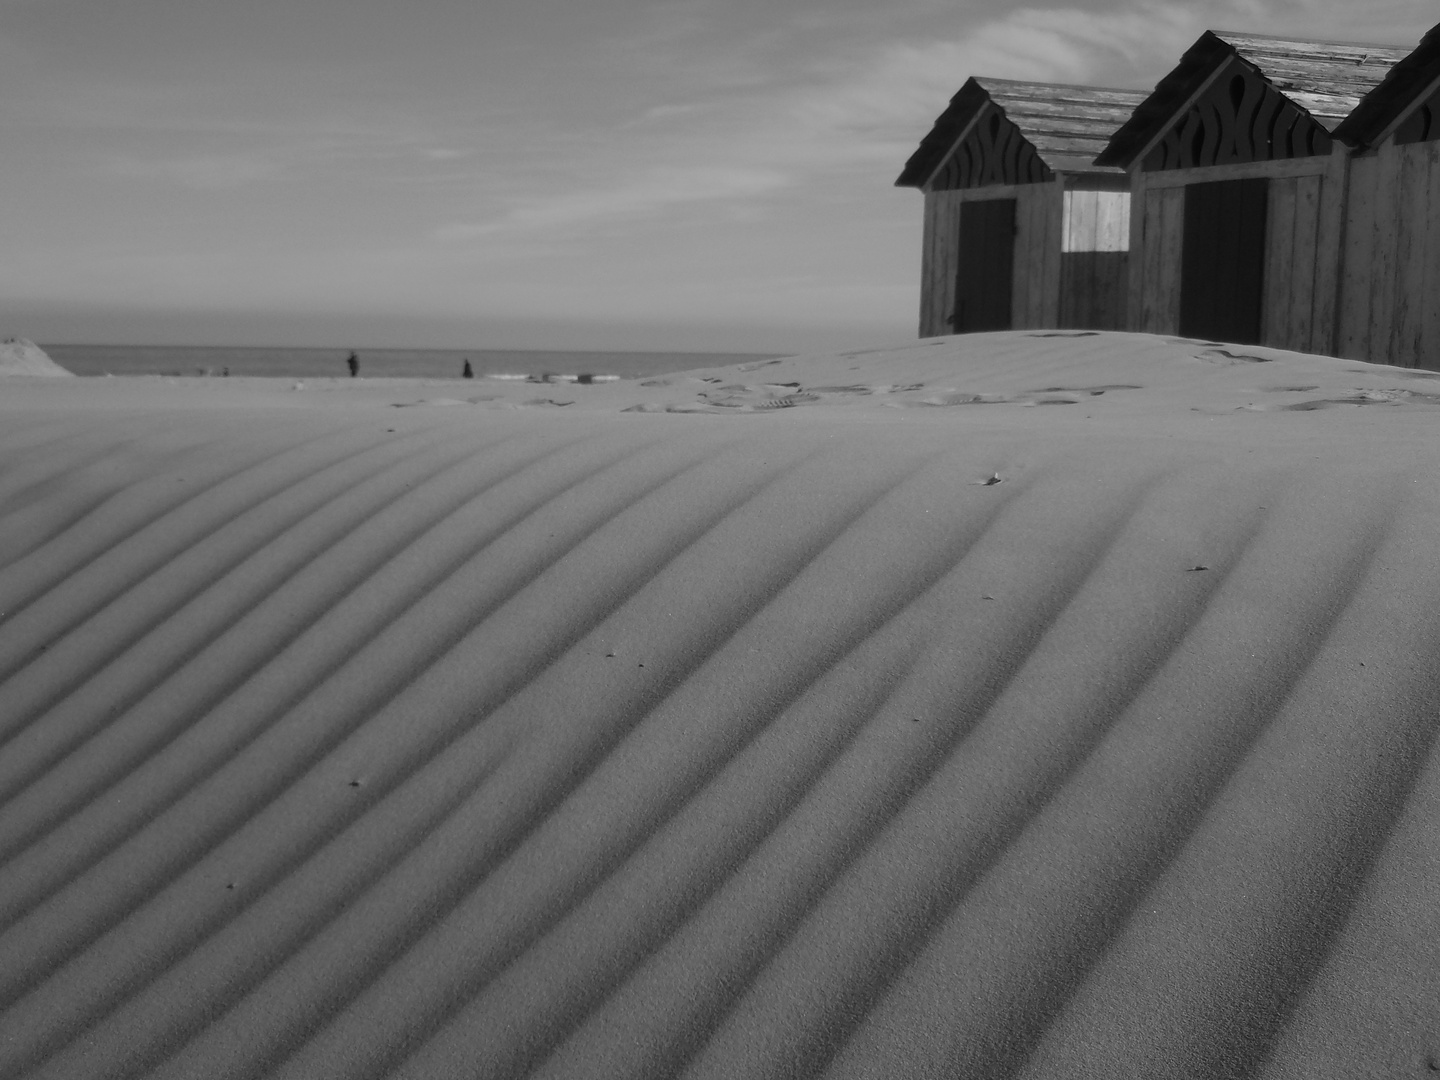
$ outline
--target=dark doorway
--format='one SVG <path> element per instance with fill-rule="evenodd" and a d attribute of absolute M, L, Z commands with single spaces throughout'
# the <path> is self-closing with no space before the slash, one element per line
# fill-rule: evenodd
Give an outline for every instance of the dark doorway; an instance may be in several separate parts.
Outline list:
<path fill-rule="evenodd" d="M 955 300 L 951 323 L 957 333 L 1010 329 L 1012 325 L 1011 297 L 1015 240 L 1016 199 L 1011 198 L 963 202 L 960 209 L 960 238 Z"/>
<path fill-rule="evenodd" d="M 1268 192 L 1268 180 L 1260 178 L 1194 184 L 1185 189 L 1180 322 L 1180 335 L 1245 344 L 1259 344 L 1261 336 Z"/>

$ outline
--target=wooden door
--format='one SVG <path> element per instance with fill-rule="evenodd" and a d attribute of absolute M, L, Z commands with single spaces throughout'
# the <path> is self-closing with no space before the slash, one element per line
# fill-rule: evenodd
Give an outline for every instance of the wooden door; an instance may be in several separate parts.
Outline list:
<path fill-rule="evenodd" d="M 1012 284 L 1016 226 L 1016 199 L 1009 198 L 962 202 L 960 208 L 960 234 L 955 301 L 951 324 L 957 333 L 1010 329 L 1012 325 Z"/>
<path fill-rule="evenodd" d="M 1180 322 L 1179 331 L 1182 336 L 1256 345 L 1261 339 L 1268 194 L 1268 180 L 1260 178 L 1193 184 L 1185 189 Z"/>

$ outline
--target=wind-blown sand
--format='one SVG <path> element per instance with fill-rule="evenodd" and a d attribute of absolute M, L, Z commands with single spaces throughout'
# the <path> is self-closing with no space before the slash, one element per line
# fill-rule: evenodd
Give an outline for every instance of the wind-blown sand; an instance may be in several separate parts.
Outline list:
<path fill-rule="evenodd" d="M 1135 335 L 1010 333 L 593 386 L 457 382 L 6 378 L 0 394 L 0 1075 L 35 1077 L 1404 1077 L 1440 1070 L 1440 375 L 1288 353 Z"/>

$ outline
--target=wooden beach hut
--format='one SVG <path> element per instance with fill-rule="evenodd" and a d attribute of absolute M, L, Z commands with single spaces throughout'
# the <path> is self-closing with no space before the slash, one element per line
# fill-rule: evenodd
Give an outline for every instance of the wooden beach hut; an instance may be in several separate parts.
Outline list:
<path fill-rule="evenodd" d="M 1333 353 L 1349 148 L 1332 133 L 1404 55 L 1404 50 L 1383 46 L 1315 42 L 1206 31 L 1112 137 L 1097 163 L 1125 168 L 1131 178 L 1131 259 L 1129 281 L 1129 328 L 1324 353 Z"/>
<path fill-rule="evenodd" d="M 998 329 L 1067 327 L 1114 329 L 1124 328 L 1130 219 L 1128 183 L 1122 169 L 1094 165 L 1094 156 L 1145 95 L 1130 91 L 970 77 L 954 97 L 904 167 L 896 186 L 919 188 L 925 196 L 920 336 Z"/>
<path fill-rule="evenodd" d="M 1342 356 L 1408 367 L 1440 368 L 1440 28 L 1438 24 L 1361 102 L 1335 133 L 1357 147 L 1351 165 L 1344 238 L 1337 353 Z"/>

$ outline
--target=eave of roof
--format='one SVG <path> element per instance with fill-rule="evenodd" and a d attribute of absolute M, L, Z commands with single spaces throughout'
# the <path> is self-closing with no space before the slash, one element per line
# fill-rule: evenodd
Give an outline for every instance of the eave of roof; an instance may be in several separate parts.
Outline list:
<path fill-rule="evenodd" d="M 1096 163 L 1128 168 L 1144 150 L 1189 104 L 1191 99 L 1217 67 L 1237 56 L 1286 97 L 1332 133 L 1405 55 L 1405 49 L 1392 46 L 1311 41 L 1207 30 L 1114 134 Z"/>
<path fill-rule="evenodd" d="M 1378 141 L 1398 117 L 1440 77 L 1440 24 L 1436 24 L 1424 37 L 1416 48 L 1393 67 L 1382 82 L 1367 93 L 1359 104 L 1335 130 L 1335 136 L 1354 146 L 1367 147 Z"/>
<path fill-rule="evenodd" d="M 973 118 L 987 102 L 994 103 L 1034 147 L 1039 158 L 1054 172 L 1112 173 L 1119 170 L 1094 164 L 1094 156 L 1104 147 L 1115 129 L 1145 97 L 1144 92 L 1099 87 L 1025 82 L 972 76 L 959 90 L 909 160 L 895 185 L 921 188 L 961 139 Z"/>

